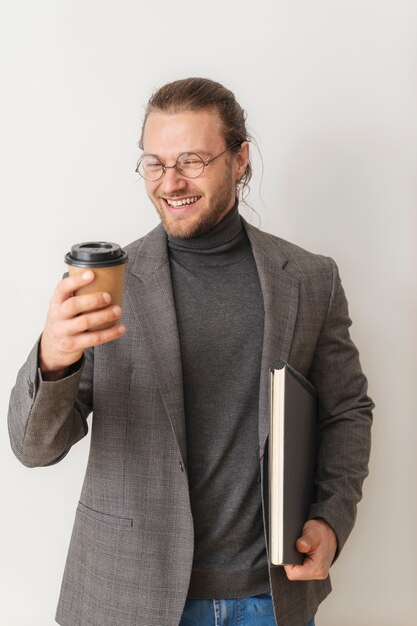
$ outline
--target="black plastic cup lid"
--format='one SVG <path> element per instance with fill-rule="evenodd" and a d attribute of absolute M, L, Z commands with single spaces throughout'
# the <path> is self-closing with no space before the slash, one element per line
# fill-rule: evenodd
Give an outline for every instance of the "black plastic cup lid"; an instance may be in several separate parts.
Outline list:
<path fill-rule="evenodd" d="M 110 242 L 91 241 L 73 245 L 70 252 L 66 254 L 65 259 L 66 264 L 81 267 L 108 267 L 121 264 L 126 263 L 128 258 L 127 254 L 118 244 Z"/>

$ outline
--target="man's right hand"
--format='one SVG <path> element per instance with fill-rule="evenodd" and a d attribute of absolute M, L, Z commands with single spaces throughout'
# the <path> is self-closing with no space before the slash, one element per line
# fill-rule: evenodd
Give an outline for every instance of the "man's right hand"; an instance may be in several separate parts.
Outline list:
<path fill-rule="evenodd" d="M 83 274 L 62 279 L 53 293 L 50 303 L 47 318 L 40 344 L 39 355 L 39 362 L 42 375 L 45 380 L 58 380 L 66 375 L 69 366 L 78 361 L 82 356 L 85 349 L 112 341 L 122 336 L 125 332 L 125 327 L 119 324 L 104 330 L 89 330 L 102 324 L 118 320 L 122 314 L 119 306 L 111 306 L 111 298 L 109 294 L 101 292 L 76 296 L 72 296 L 74 291 L 94 281 L 94 272 L 87 269 Z"/>

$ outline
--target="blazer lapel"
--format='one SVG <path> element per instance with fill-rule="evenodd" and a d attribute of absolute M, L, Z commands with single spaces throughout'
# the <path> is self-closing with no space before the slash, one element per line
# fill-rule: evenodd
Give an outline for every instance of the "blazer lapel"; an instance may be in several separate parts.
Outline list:
<path fill-rule="evenodd" d="M 297 314 L 299 286 L 299 279 L 284 270 L 287 260 L 276 241 L 243 220 L 243 223 L 249 238 L 254 256 L 263 295 L 265 316 L 264 321 L 264 332 L 259 395 L 259 435 L 260 457 L 262 457 L 267 437 L 269 433 L 269 372 L 272 365 L 278 360 L 288 361 Z"/>
<path fill-rule="evenodd" d="M 133 312 L 140 317 L 141 327 L 145 326 L 147 338 L 154 361 L 154 365 L 162 399 L 185 467 L 187 460 L 182 371 L 180 348 L 174 299 L 173 295 L 166 237 L 163 227 L 159 225 L 141 241 L 129 273 L 129 287 L 127 294 L 132 303 Z"/>

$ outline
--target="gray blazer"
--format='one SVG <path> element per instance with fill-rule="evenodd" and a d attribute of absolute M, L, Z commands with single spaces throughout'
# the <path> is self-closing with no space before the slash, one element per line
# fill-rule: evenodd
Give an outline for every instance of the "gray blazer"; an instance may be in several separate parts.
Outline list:
<path fill-rule="evenodd" d="M 94 409 L 90 452 L 65 568 L 56 619 L 61 626 L 178 626 L 186 598 L 193 559 L 193 525 L 187 479 L 187 455 L 180 351 L 165 234 L 161 224 L 143 238 L 127 246 L 129 257 L 124 296 L 123 321 L 128 328 L 124 338 L 86 351 L 79 368 L 59 382 L 43 382 L 38 369 L 37 344 L 20 371 L 10 400 L 9 427 L 12 449 L 20 461 L 28 467 L 56 464 L 87 431 L 87 416 Z M 258 423 L 260 460 L 264 457 L 268 433 L 268 370 L 273 362 L 282 358 L 310 379 L 318 390 L 320 405 L 320 439 L 315 501 L 309 515 L 326 519 L 336 532 L 339 553 L 352 528 L 369 458 L 372 402 L 367 395 L 367 382 L 361 371 L 357 350 L 350 339 L 347 304 L 335 264 L 331 259 L 313 254 L 244 223 L 257 266 L 264 299 L 265 319 Z M 271 588 L 278 626 L 304 626 L 315 613 L 318 605 L 331 590 L 330 581 L 289 582 L 282 568 L 270 568 Z M 262 494 L 267 494 L 266 474 L 261 460 Z M 264 519 L 267 504 L 263 496 Z"/>

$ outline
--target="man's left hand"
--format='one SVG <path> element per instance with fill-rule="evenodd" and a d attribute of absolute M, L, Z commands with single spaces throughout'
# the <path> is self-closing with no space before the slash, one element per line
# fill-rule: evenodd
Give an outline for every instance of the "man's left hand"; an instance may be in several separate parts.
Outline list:
<path fill-rule="evenodd" d="M 284 566 L 286 573 L 288 579 L 293 581 L 312 580 L 322 580 L 327 578 L 329 570 L 334 558 L 337 547 L 337 541 L 335 533 L 329 524 L 324 519 L 313 519 L 306 522 L 303 528 L 302 535 L 296 542 L 297 551 L 306 554 L 303 565 L 288 565 Z"/>

